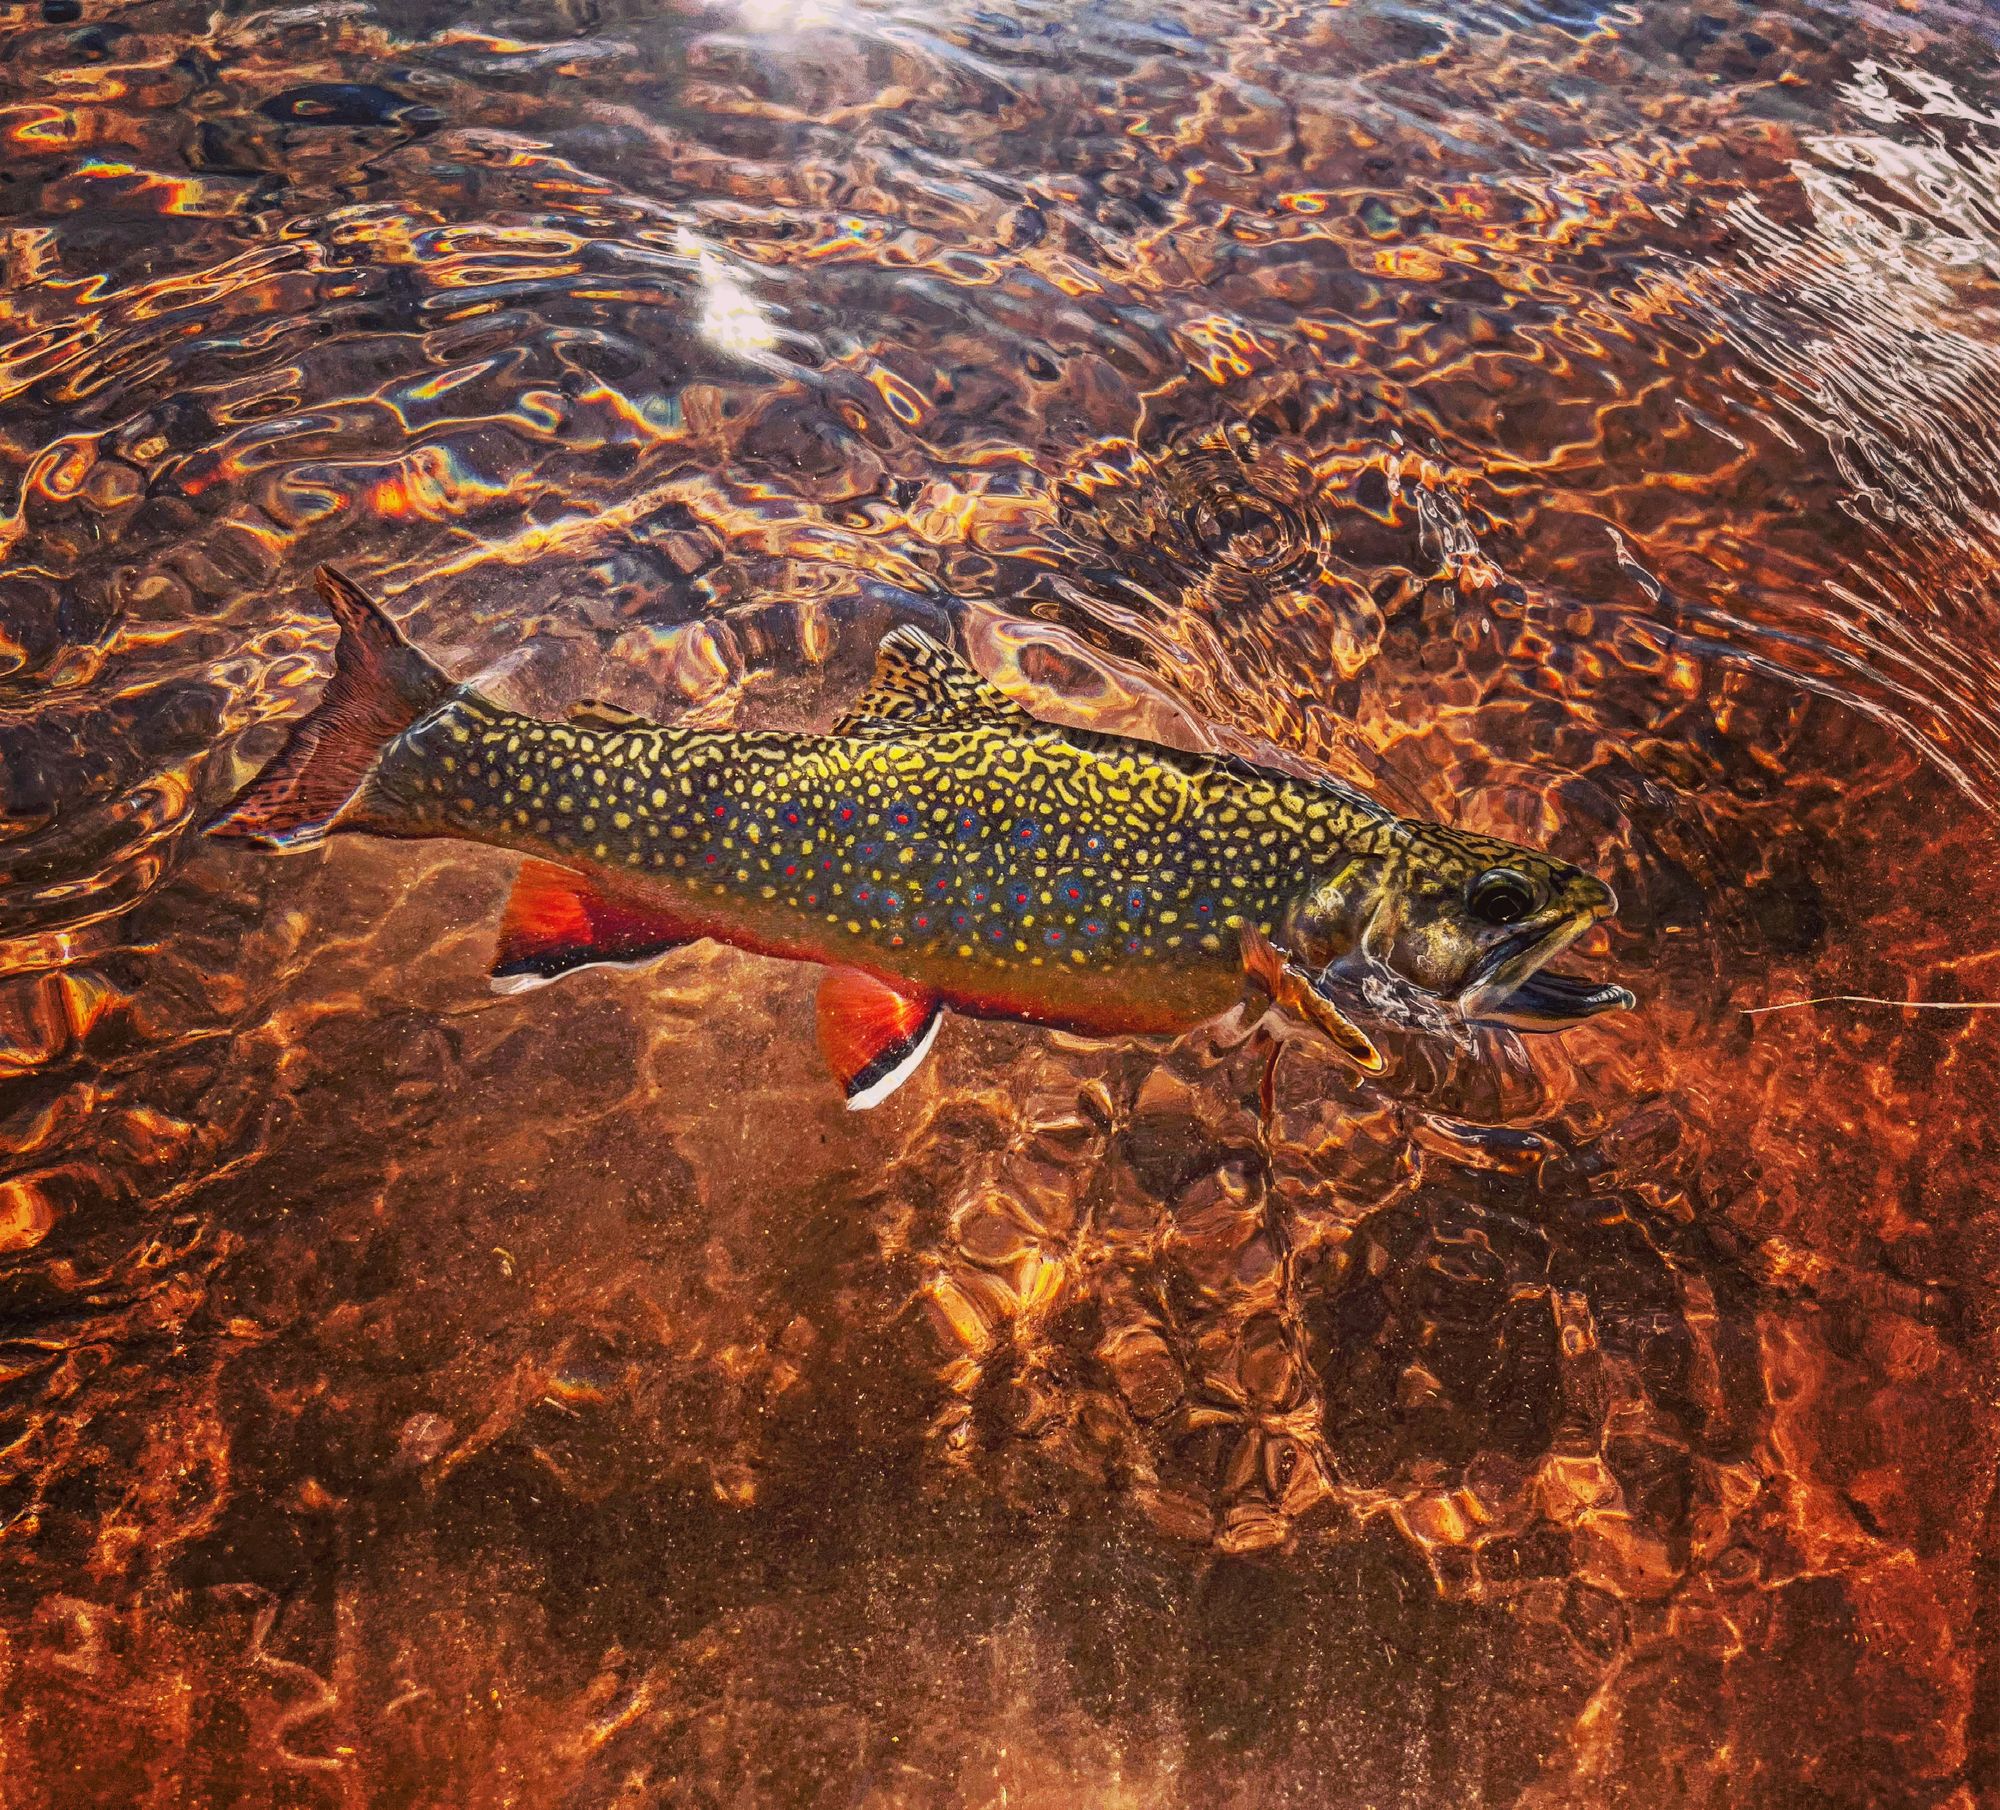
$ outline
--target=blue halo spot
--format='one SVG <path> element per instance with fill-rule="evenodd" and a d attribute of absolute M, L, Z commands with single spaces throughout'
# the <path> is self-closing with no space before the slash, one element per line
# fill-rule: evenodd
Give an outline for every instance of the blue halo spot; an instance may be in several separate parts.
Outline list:
<path fill-rule="evenodd" d="M 971 840 L 977 837 L 982 826 L 980 814 L 968 807 L 963 807 L 957 812 L 954 823 L 955 835 L 961 840 Z"/>
<path fill-rule="evenodd" d="M 853 894 L 854 900 L 859 904 L 870 904 L 874 898 L 873 888 L 864 884 L 856 887 Z"/>
<path fill-rule="evenodd" d="M 879 894 L 879 902 L 883 912 L 893 914 L 901 911 L 903 904 L 902 896 L 892 890 L 884 889 Z"/>
<path fill-rule="evenodd" d="M 1004 940 L 1006 933 L 1005 927 L 996 923 L 988 931 L 989 938 L 996 942 Z"/>
<path fill-rule="evenodd" d="M 1094 855 L 1102 853 L 1107 845 L 1107 839 L 1100 832 L 1090 832 L 1083 837 L 1081 845 L 1084 853 Z"/>
<path fill-rule="evenodd" d="M 1125 944 L 1125 949 L 1128 954 L 1137 954 L 1141 952 L 1143 942 L 1139 936 L 1134 935 L 1127 938 Z"/>
<path fill-rule="evenodd" d="M 971 924 L 971 914 L 963 909 L 952 912 L 951 921 L 954 928 L 961 931 L 967 930 Z"/>
<path fill-rule="evenodd" d="M 1059 946 L 1065 939 L 1065 933 L 1061 928 L 1051 927 L 1044 932 L 1045 942 L 1051 946 Z"/>
<path fill-rule="evenodd" d="M 1143 888 L 1135 885 L 1125 889 L 1121 902 L 1126 916 L 1135 918 L 1144 915 L 1148 902 L 1148 895 Z"/>
<path fill-rule="evenodd" d="M 1007 906 L 1016 911 L 1025 911 L 1034 903 L 1034 889 L 1025 882 L 1015 882 L 1008 887 L 1006 897 Z"/>
<path fill-rule="evenodd" d="M 834 812 L 835 821 L 843 825 L 851 824 L 858 814 L 857 807 L 851 802 L 844 801 L 836 805 Z"/>
<path fill-rule="evenodd" d="M 1024 848 L 1033 846 L 1040 838 L 1041 831 L 1039 825 L 1031 821 L 1025 821 L 1015 825 L 1010 838 L 1016 846 Z"/>
<path fill-rule="evenodd" d="M 864 862 L 871 862 L 878 858 L 881 851 L 881 845 L 873 840 L 860 842 L 856 848 L 856 858 Z"/>
<path fill-rule="evenodd" d="M 915 826 L 917 821 L 917 813 L 914 806 L 905 801 L 900 801 L 889 808 L 885 819 L 886 825 L 891 832 L 907 830 Z"/>
<path fill-rule="evenodd" d="M 1214 898 L 1204 895 L 1196 899 L 1191 907 L 1193 916 L 1198 920 L 1207 921 L 1213 917 L 1216 909 Z"/>
<path fill-rule="evenodd" d="M 802 814 L 797 806 L 787 806 L 780 814 L 782 822 L 789 827 L 798 827 L 802 821 Z"/>
<path fill-rule="evenodd" d="M 967 900 L 974 908 L 984 908 L 992 899 L 992 888 L 984 882 L 972 882 L 966 889 Z"/>
<path fill-rule="evenodd" d="M 1084 935 L 1091 938 L 1101 937 L 1107 928 L 1102 920 L 1095 918 L 1085 919 L 1082 929 Z"/>

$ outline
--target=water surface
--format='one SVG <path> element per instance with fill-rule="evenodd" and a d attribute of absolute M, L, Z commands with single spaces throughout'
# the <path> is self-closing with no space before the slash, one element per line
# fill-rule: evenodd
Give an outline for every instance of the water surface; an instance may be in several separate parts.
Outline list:
<path fill-rule="evenodd" d="M 1847 1006 L 1747 1015 L 1807 995 L 2000 999 L 2000 86 L 1993 15 L 1978 5 L 1253 4 L 327 0 L 293 6 L 56 0 L 0 14 L 0 1788 L 7 1805 L 1955 1805 L 2000 1793 L 1995 1364 L 2000 1017 Z M 709 948 L 503 1000 L 484 985 L 509 857 L 356 839 L 282 862 L 198 837 L 321 683 L 331 638 L 304 580 L 321 559 L 353 571 L 450 671 L 552 716 L 589 697 L 686 722 L 824 728 L 896 621 L 921 623 L 1064 720 L 1317 765 L 1409 811 L 1547 847 L 1611 880 L 1623 909 L 1581 952 L 1642 1002 L 1557 1040 L 1397 1041 L 1381 1082 L 1296 1045 L 1260 1124 L 1258 1051 L 950 1023 L 927 1071 L 877 1114 L 845 1114 L 812 1049 L 812 971 Z"/>

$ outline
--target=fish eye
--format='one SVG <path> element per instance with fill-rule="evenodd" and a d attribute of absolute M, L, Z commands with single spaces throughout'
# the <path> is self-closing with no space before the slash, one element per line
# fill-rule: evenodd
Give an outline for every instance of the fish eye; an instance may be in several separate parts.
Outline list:
<path fill-rule="evenodd" d="M 1509 868 L 1499 867 L 1484 871 L 1472 881 L 1467 894 L 1468 908 L 1475 917 L 1488 925 L 1503 926 L 1515 923 L 1531 914 L 1538 903 L 1537 889 L 1527 877 Z"/>

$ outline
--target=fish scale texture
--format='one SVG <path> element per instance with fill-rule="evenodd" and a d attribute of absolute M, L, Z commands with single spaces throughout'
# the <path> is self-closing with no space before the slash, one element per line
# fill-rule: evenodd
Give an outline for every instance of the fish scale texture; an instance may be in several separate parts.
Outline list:
<path fill-rule="evenodd" d="M 385 749 L 368 798 L 369 826 L 401 833 L 454 835 L 516 847 L 613 875 L 740 946 L 841 961 L 891 962 L 968 1001 L 1001 1000 L 1084 1027 L 1096 1020 L 1104 978 L 1148 973 L 1164 961 L 1181 970 L 1191 1023 L 1226 1004 L 1241 967 L 1236 934 L 1246 925 L 1273 935 L 1289 900 L 1357 854 L 1381 849 L 1385 818 L 1306 782 L 1099 737 L 1082 746 L 1029 718 L 927 732 L 913 713 L 903 735 L 813 737 L 632 727 L 613 731 L 535 721 L 462 694 Z"/>

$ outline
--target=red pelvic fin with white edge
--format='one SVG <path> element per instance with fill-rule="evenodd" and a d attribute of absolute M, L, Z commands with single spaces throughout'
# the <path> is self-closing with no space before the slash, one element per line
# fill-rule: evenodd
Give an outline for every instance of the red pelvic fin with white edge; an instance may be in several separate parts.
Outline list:
<path fill-rule="evenodd" d="M 823 979 L 818 996 L 818 1040 L 823 1055 L 851 1110 L 865 1110 L 880 1104 L 919 1068 L 929 1051 L 942 1016 L 942 1002 L 932 993 L 902 990 L 856 969 L 831 969 Z"/>
<path fill-rule="evenodd" d="M 576 969 L 603 964 L 631 965 L 645 962 L 703 935 L 650 904 L 620 895 L 585 873 L 530 857 L 522 865 L 504 912 L 492 978 L 496 991 L 511 992 L 538 986 Z"/>

